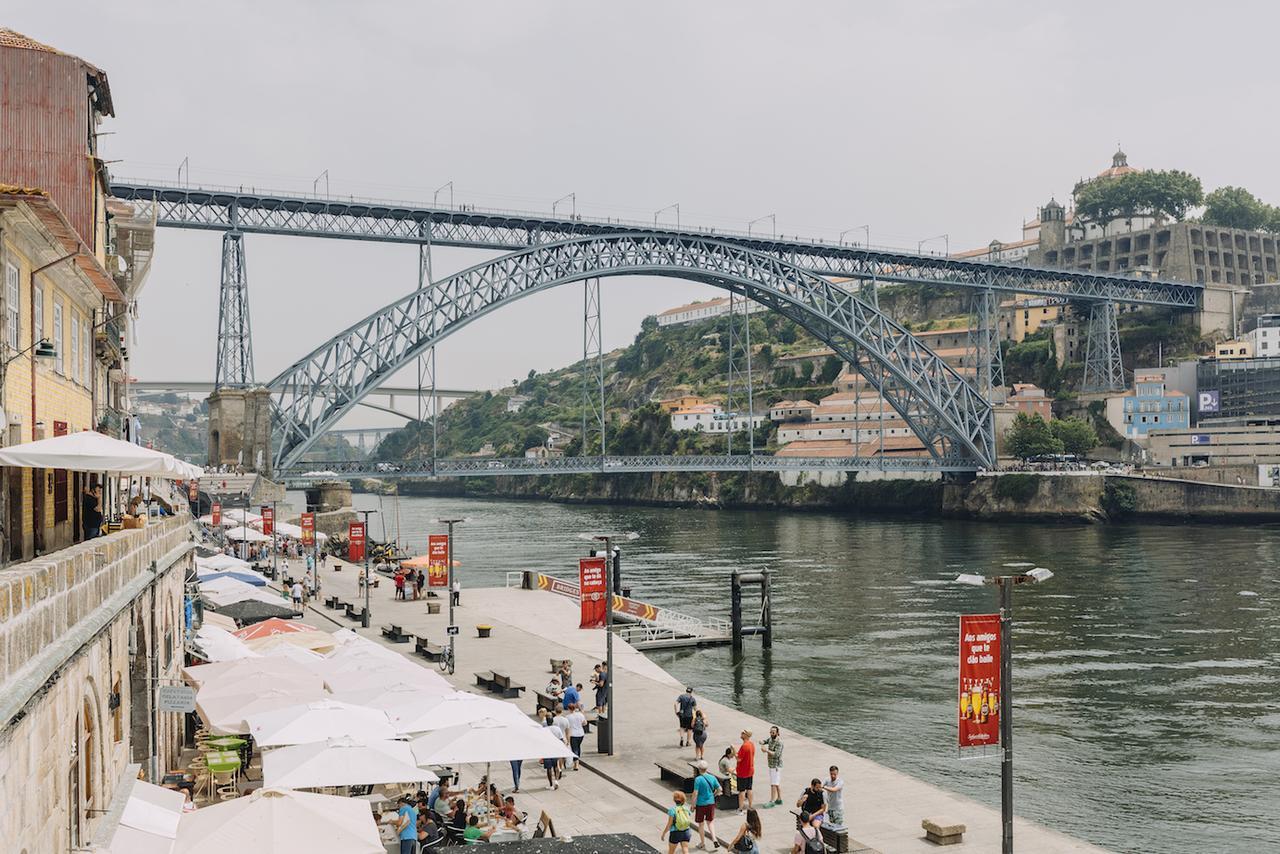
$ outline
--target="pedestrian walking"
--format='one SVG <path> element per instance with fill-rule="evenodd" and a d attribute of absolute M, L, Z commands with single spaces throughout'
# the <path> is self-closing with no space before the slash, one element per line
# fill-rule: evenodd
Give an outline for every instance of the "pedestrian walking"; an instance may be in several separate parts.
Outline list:
<path fill-rule="evenodd" d="M 558 789 L 559 768 L 561 760 L 557 757 L 554 758 L 543 758 L 542 764 L 547 777 L 549 790 Z M 565 734 L 555 722 L 551 713 L 542 708 L 540 715 L 543 725 L 552 735 L 563 743 Z"/>
<path fill-rule="evenodd" d="M 754 770 L 755 746 L 751 739 L 751 730 L 743 730 L 740 737 L 741 743 L 737 751 L 735 776 L 737 780 L 740 813 L 753 806 L 752 793 Z"/>
<path fill-rule="evenodd" d="M 692 687 L 686 687 L 685 692 L 677 697 L 674 708 L 678 723 L 679 746 L 683 747 L 692 742 L 692 727 L 696 703 Z"/>
<path fill-rule="evenodd" d="M 839 775 L 839 767 L 834 765 L 829 768 L 829 779 L 822 785 L 825 796 L 826 814 L 826 822 L 830 824 L 843 827 L 845 823 L 843 800 L 844 781 Z"/>
<path fill-rule="evenodd" d="M 580 770 L 581 751 L 582 743 L 585 736 L 586 719 L 580 708 L 574 707 L 569 713 L 567 717 L 569 725 L 569 736 L 570 746 L 574 756 L 574 770 Z"/>
<path fill-rule="evenodd" d="M 780 732 L 778 726 L 771 726 L 769 738 L 762 741 L 762 748 L 766 755 L 770 786 L 770 801 L 763 806 L 767 808 L 782 804 L 781 791 L 781 775 L 783 759 L 783 743 L 780 737 Z"/>
<path fill-rule="evenodd" d="M 303 605 L 304 589 L 302 583 L 295 579 L 291 588 L 291 596 L 294 609 L 300 611 L 303 609 Z"/>
<path fill-rule="evenodd" d="M 743 854 L 759 854 L 759 841 L 762 836 L 762 827 L 758 812 L 754 809 L 748 809 L 745 818 L 731 844 L 732 849 Z"/>
<path fill-rule="evenodd" d="M 692 819 L 685 803 L 685 794 L 678 791 L 672 794 L 673 806 L 667 810 L 667 819 L 661 834 L 668 841 L 668 854 L 674 854 L 678 846 L 683 854 L 688 854 L 688 844 L 692 836 L 691 829 Z"/>
<path fill-rule="evenodd" d="M 568 713 L 571 707 L 569 703 L 563 703 L 557 706 L 556 714 L 553 719 L 554 723 L 560 731 L 561 739 L 566 745 L 570 744 L 569 736 L 570 728 L 570 724 L 568 718 Z M 557 778 L 561 777 L 565 766 L 565 761 L 562 757 L 558 763 L 557 770 Z"/>
<path fill-rule="evenodd" d="M 311 599 L 314 595 L 315 589 L 315 582 L 312 574 L 309 572 L 303 577 L 303 605 L 308 604 Z"/>
<path fill-rule="evenodd" d="M 694 798 L 695 808 L 694 817 L 699 835 L 698 849 L 704 849 L 707 836 L 712 840 L 714 848 L 721 848 L 716 836 L 714 825 L 716 794 L 722 787 L 714 775 L 708 773 L 705 761 L 697 761 L 695 766 L 699 772 L 694 781 Z"/>
<path fill-rule="evenodd" d="M 704 748 L 708 735 L 709 724 L 701 709 L 696 709 L 691 727 L 692 738 L 695 751 L 695 758 L 700 760 L 704 758 Z"/>
<path fill-rule="evenodd" d="M 460 606 L 461 585 L 460 580 L 455 579 L 453 583 L 451 591 L 452 603 L 455 606 Z"/>
<path fill-rule="evenodd" d="M 608 687 L 610 676 L 608 671 L 607 664 L 602 662 L 597 673 L 595 681 L 595 710 L 597 714 L 605 714 L 607 711 Z"/>
<path fill-rule="evenodd" d="M 513 787 L 512 791 L 516 793 L 520 792 L 520 783 L 522 771 L 523 760 L 518 759 L 514 759 L 510 760 L 513 782 Z"/>
<path fill-rule="evenodd" d="M 422 598 L 424 588 L 426 580 L 426 575 L 423 569 L 419 568 L 416 573 L 415 582 L 415 600 Z"/>

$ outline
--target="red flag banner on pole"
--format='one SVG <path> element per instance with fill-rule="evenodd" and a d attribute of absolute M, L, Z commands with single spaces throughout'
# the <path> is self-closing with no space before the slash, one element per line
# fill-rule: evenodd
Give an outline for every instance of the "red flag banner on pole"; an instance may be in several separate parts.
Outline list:
<path fill-rule="evenodd" d="M 606 582 L 607 560 L 604 556 L 579 559 L 581 617 L 580 628 L 603 628 L 606 624 Z"/>
<path fill-rule="evenodd" d="M 302 513 L 300 520 L 300 525 L 302 533 L 302 544 L 306 546 L 313 545 L 315 538 L 315 522 L 314 513 Z"/>
<path fill-rule="evenodd" d="M 448 587 L 448 570 L 449 550 L 448 535 L 440 534 L 428 535 L 428 587 Z"/>
<path fill-rule="evenodd" d="M 1000 651 L 1000 619 L 998 614 L 961 615 L 959 633 L 959 679 L 958 690 L 959 744 L 961 748 L 999 745 Z"/>
<path fill-rule="evenodd" d="M 350 522 L 349 527 L 348 554 L 348 560 L 353 563 L 363 562 L 366 546 L 366 530 L 363 522 Z"/>
<path fill-rule="evenodd" d="M 199 496 L 199 490 L 198 481 L 194 480 L 191 480 L 188 485 L 188 493 L 190 501 L 197 501 Z"/>
<path fill-rule="evenodd" d="M 274 531 L 274 508 L 267 505 L 263 505 L 260 512 L 262 525 L 262 533 L 266 536 L 272 536 Z"/>
<path fill-rule="evenodd" d="M 216 502 L 211 505 L 211 522 L 212 526 L 217 527 L 221 524 L 221 504 Z"/>

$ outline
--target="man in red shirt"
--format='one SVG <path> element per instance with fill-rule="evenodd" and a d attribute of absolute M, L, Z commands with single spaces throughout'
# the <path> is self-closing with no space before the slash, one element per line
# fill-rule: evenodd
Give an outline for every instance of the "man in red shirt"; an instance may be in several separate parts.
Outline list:
<path fill-rule="evenodd" d="M 744 729 L 741 734 L 742 742 L 737 751 L 736 773 L 740 812 L 753 807 L 752 794 L 752 787 L 754 771 L 755 746 L 751 740 L 752 732 Z"/>

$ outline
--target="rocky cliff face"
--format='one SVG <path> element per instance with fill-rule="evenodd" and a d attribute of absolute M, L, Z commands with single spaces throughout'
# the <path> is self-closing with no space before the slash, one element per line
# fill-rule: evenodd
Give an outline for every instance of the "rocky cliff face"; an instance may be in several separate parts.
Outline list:
<path fill-rule="evenodd" d="M 1103 506 L 1105 478 L 1098 476 L 1058 476 L 1016 473 L 990 477 L 980 477 L 968 484 L 949 484 L 944 488 L 943 511 L 946 515 L 984 519 L 1020 519 L 1054 521 L 1099 521 L 1108 518 Z"/>

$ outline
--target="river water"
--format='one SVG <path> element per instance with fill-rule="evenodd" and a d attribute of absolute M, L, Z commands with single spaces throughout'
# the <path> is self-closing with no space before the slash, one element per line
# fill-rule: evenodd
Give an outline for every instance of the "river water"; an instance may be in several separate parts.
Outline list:
<path fill-rule="evenodd" d="M 357 495 L 356 506 L 382 510 L 369 527 L 380 540 L 381 520 L 417 553 L 424 551 L 430 518 L 453 514 L 471 519 L 458 528 L 457 549 L 464 585 L 501 585 L 508 570 L 533 569 L 572 578 L 585 547 L 577 533 L 637 531 L 641 539 L 624 545 L 623 578 L 638 599 L 696 614 L 727 616 L 731 569 L 773 569 L 775 640 L 771 654 L 750 639 L 739 662 L 727 648 L 653 653 L 653 659 L 703 694 L 998 808 L 999 760 L 958 760 L 955 719 L 957 614 L 995 612 L 994 589 L 951 584 L 958 572 L 996 573 L 1007 563 L 1029 562 L 1055 572 L 1049 583 L 1016 589 L 1014 641 L 1015 800 L 1018 814 L 1114 850 L 1140 852 L 1275 851 L 1280 799 L 1280 526 L 1127 525 L 1123 526 L 998 524 L 914 519 L 854 518 L 818 513 L 628 508 L 477 499 L 391 498 Z"/>

